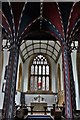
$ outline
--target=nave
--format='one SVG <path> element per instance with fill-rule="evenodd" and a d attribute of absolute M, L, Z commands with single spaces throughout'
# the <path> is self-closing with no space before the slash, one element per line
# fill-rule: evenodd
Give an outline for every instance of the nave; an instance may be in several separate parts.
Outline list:
<path fill-rule="evenodd" d="M 8 0 L 4 0 L 7 2 L 0 2 L 2 5 L 0 9 L 0 16 L 2 17 L 2 21 L 0 20 L 0 48 L 0 119 L 8 119 L 10 120 L 17 116 L 16 120 L 17 119 L 37 119 L 37 115 L 41 114 L 42 115 L 40 119 L 52 119 L 52 115 L 54 119 L 67 119 L 65 120 L 72 119 L 80 119 L 80 2 L 29 2 L 26 0 L 22 2 L 12 2 Z"/>

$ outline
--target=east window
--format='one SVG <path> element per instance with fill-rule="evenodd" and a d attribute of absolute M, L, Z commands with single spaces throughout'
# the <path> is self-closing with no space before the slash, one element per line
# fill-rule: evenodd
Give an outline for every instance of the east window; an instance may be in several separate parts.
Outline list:
<path fill-rule="evenodd" d="M 37 55 L 36 58 L 35 56 L 31 64 L 30 69 L 30 74 L 29 85 L 29 89 L 31 92 L 35 91 L 36 92 L 41 91 L 45 91 L 46 92 L 50 91 L 51 86 L 50 88 L 51 85 L 49 84 L 51 84 L 50 79 L 50 65 L 48 61 L 45 56 L 41 55 Z"/>

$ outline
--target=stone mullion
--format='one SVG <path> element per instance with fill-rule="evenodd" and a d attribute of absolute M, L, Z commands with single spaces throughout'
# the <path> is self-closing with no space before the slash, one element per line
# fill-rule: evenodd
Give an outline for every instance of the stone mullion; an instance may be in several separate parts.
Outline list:
<path fill-rule="evenodd" d="M 7 72 L 8 75 L 7 76 L 6 91 L 4 99 L 4 103 L 3 110 L 4 113 L 3 118 L 13 119 L 11 118 L 13 118 L 14 108 L 15 97 L 16 85 L 17 74 L 18 62 L 19 54 L 19 50 L 15 44 L 14 46 L 11 47 L 13 47 L 10 52 L 10 54 L 8 66 L 8 74 Z"/>
<path fill-rule="evenodd" d="M 70 84 L 71 94 L 72 104 L 72 108 L 73 114 L 75 112 L 76 108 L 76 104 L 75 91 L 74 79 L 73 74 L 72 64 L 71 55 L 69 51 L 68 53 L 68 61 L 69 65 L 70 77 Z"/>
<path fill-rule="evenodd" d="M 73 118 L 72 111 L 72 105 L 71 96 L 70 83 L 70 74 L 68 60 L 68 48 L 66 44 L 63 45 L 62 54 L 63 65 L 64 77 L 64 84 L 65 98 L 65 117 L 68 118 Z"/>

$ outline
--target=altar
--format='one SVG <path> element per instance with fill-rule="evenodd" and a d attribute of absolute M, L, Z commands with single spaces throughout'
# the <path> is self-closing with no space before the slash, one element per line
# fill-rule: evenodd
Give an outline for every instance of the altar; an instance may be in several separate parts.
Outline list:
<path fill-rule="evenodd" d="M 32 101 L 31 106 L 33 106 L 33 111 L 41 111 L 39 112 L 44 111 L 45 111 L 45 107 L 47 107 L 47 103 L 45 102 L 33 102 Z"/>
<path fill-rule="evenodd" d="M 43 112 L 45 111 L 45 108 L 47 108 L 47 103 L 44 98 L 39 95 L 40 96 L 34 97 L 34 99 L 31 103 L 32 108 L 33 106 L 33 111 L 38 112 L 38 111 Z"/>

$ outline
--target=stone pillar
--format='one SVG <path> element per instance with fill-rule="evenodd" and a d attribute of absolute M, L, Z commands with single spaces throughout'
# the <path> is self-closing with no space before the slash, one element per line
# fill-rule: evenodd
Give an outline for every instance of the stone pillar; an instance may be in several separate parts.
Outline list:
<path fill-rule="evenodd" d="M 77 65 L 78 89 L 79 89 L 78 91 L 79 91 L 79 101 L 80 101 L 80 34 L 79 34 L 79 40 L 78 40 L 78 50 L 77 50 L 76 65 Z M 79 108 L 80 108 L 80 105 L 79 105 Z M 80 104 L 80 103 L 79 103 Z"/>
<path fill-rule="evenodd" d="M 1 89 L 1 82 L 2 70 L 2 29 L 0 25 L 0 91 Z M 0 14 L 0 23 L 2 23 L 2 19 L 1 21 L 2 17 Z M 2 5 L 1 6 L 1 1 L 0 4 L 0 9 Z"/>
<path fill-rule="evenodd" d="M 65 42 L 62 47 L 62 55 L 63 65 L 64 79 L 64 84 L 65 98 L 65 115 L 66 119 L 74 118 L 73 117 L 72 104 L 71 92 L 70 83 L 70 71 L 69 67 L 68 54 L 68 48 Z"/>
<path fill-rule="evenodd" d="M 73 71 L 72 65 L 71 54 L 69 50 L 68 52 L 68 61 L 69 67 L 70 81 L 70 85 L 71 95 L 72 105 L 72 109 L 73 115 L 75 113 L 76 107 L 76 101 L 75 88 L 74 82 Z"/>
<path fill-rule="evenodd" d="M 2 66 L 3 62 L 3 57 L 2 59 L 3 55 L 3 53 L 0 49 L 0 91 L 1 89 L 1 82 L 2 70 L 3 64 Z"/>
<path fill-rule="evenodd" d="M 15 98 L 16 86 L 17 72 L 18 65 L 19 53 L 19 47 L 16 47 L 18 46 L 14 44 L 13 46 L 12 44 L 12 47 L 10 51 L 10 53 L 8 65 L 7 77 L 6 82 L 5 94 L 4 98 L 3 111 L 3 118 L 10 120 L 12 120 L 14 112 L 14 108 Z"/>

